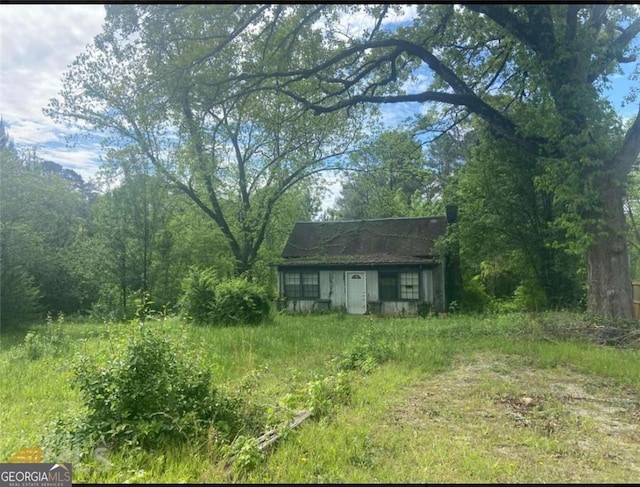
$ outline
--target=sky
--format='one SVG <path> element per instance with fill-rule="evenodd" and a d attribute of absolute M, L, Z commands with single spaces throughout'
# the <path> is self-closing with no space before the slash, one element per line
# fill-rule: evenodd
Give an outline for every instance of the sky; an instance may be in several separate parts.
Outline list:
<path fill-rule="evenodd" d="M 86 180 L 94 176 L 100 163 L 100 147 L 96 141 L 73 147 L 66 147 L 65 136 L 73 133 L 73 129 L 54 122 L 42 113 L 51 98 L 55 97 L 62 86 L 62 76 L 68 66 L 85 48 L 101 30 L 105 15 L 104 6 L 96 4 L 62 5 L 0 4 L 0 115 L 8 126 L 9 134 L 18 148 L 36 147 L 40 157 L 56 162 L 77 172 Z M 632 117 L 638 108 L 632 106 L 620 107 L 621 96 L 628 91 L 628 82 L 624 76 L 617 76 L 608 95 L 620 113 L 626 117 Z M 384 112 L 387 123 L 400 122 L 411 108 L 395 106 L 386 106 Z M 352 22 L 358 25 L 358 19 L 354 18 Z"/>
<path fill-rule="evenodd" d="M 68 66 L 85 48 L 101 30 L 105 14 L 104 5 L 37 5 L 1 4 L 0 9 L 0 115 L 8 126 L 9 134 L 18 148 L 37 147 L 40 157 L 51 160 L 77 172 L 85 179 L 94 176 L 99 162 L 99 146 L 89 145 L 72 148 L 66 147 L 65 138 L 72 130 L 54 122 L 42 113 L 51 98 L 56 96 L 62 85 L 62 76 Z"/>

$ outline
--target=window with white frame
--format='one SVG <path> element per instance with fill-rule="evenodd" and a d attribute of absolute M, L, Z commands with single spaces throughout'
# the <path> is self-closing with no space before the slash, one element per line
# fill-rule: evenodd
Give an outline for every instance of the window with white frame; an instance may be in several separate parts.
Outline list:
<path fill-rule="evenodd" d="M 417 300 L 419 297 L 419 276 L 417 272 L 411 273 L 400 273 L 400 298 L 410 300 Z"/>
<path fill-rule="evenodd" d="M 405 300 L 419 300 L 419 272 L 379 272 L 378 276 L 379 298 L 384 301 Z"/>

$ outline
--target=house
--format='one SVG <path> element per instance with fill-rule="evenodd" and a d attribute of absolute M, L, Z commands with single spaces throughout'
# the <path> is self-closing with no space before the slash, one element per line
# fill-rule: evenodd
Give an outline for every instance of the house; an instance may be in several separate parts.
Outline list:
<path fill-rule="evenodd" d="M 282 304 L 288 311 L 301 311 L 342 309 L 351 314 L 417 314 L 422 310 L 445 311 L 445 271 L 444 258 L 436 253 L 435 241 L 446 233 L 451 217 L 391 218 L 350 221 L 296 222 L 278 263 L 278 285 Z"/>

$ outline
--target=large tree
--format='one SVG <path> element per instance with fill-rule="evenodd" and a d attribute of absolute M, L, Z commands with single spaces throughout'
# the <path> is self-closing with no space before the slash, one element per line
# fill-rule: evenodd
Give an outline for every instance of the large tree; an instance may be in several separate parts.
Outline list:
<path fill-rule="evenodd" d="M 502 298 L 512 296 L 516 290 L 536 297 L 535 307 L 567 308 L 576 306 L 582 294 L 583 275 L 576 254 L 568 251 L 566 232 L 554 225 L 555 217 L 562 210 L 553 193 L 537 187 L 536 182 L 545 169 L 534 156 L 520 150 L 512 143 L 492 136 L 485 131 L 479 129 L 476 134 L 478 140 L 471 153 L 469 160 L 456 174 L 454 199 L 460 205 L 460 220 L 457 226 L 457 235 L 460 241 L 461 257 L 466 269 L 483 280 L 487 291 L 492 297 Z"/>
<path fill-rule="evenodd" d="M 363 104 L 388 104 L 410 102 L 434 105 L 451 127 L 470 116 L 483 120 L 494 134 L 513 143 L 546 164 L 545 176 L 538 183 L 553 191 L 566 208 L 556 221 L 570 232 L 586 258 L 588 282 L 588 311 L 609 318 L 632 318 L 631 291 L 623 201 L 627 177 L 640 152 L 640 117 L 623 130 L 621 121 L 602 94 L 611 77 L 619 72 L 621 64 L 635 62 L 640 21 L 637 5 L 524 4 L 520 5 L 489 4 L 443 5 L 420 5 L 411 25 L 391 29 L 386 22 L 395 7 L 365 7 L 372 16 L 371 28 L 362 31 L 345 33 L 335 6 L 327 7 L 324 38 L 325 54 L 314 62 L 292 58 L 286 69 L 268 64 L 257 73 L 245 73 L 232 79 L 237 83 L 268 83 L 321 115 Z M 315 18 L 306 27 L 299 25 L 290 32 L 303 38 L 319 24 Z M 344 15 L 356 7 L 345 7 Z"/>
<path fill-rule="evenodd" d="M 266 56 L 264 38 L 276 33 L 270 31 L 273 19 L 295 26 L 299 18 L 311 18 L 315 9 L 309 6 L 291 10 L 282 6 L 236 5 L 108 5 L 104 31 L 84 53 L 78 57 L 64 77 L 64 87 L 58 99 L 52 101 L 46 113 L 59 120 L 83 122 L 88 131 L 101 130 L 112 136 L 107 142 L 111 147 L 132 146 L 148 160 L 156 173 L 191 199 L 217 226 L 224 236 L 235 259 L 235 271 L 239 274 L 252 271 L 267 235 L 270 221 L 284 195 L 299 184 L 340 165 L 339 156 L 344 155 L 358 137 L 357 117 L 337 113 L 328 117 L 316 118 L 300 103 L 283 94 L 258 92 L 239 86 L 232 92 L 220 88 L 221 82 L 246 71 L 255 71 Z M 307 38 L 297 56 L 311 59 L 320 39 Z"/>

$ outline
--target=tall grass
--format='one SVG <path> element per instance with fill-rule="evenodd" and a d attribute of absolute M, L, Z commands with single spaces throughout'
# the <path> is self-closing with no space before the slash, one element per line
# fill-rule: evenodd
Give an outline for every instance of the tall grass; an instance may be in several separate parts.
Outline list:
<path fill-rule="evenodd" d="M 326 315 L 316 316 L 278 315 L 272 324 L 257 326 L 211 327 L 190 325 L 175 319 L 145 324 L 183 342 L 205 359 L 213 372 L 213 381 L 246 394 L 255 403 L 276 409 L 285 395 L 299 389 L 312 380 L 334 373 L 340 358 L 360 342 L 380 343 L 389 351 L 389 360 L 369 374 L 355 374 L 351 403 L 336 406 L 337 415 L 302 428 L 286 438 L 257 470 L 241 475 L 217 466 L 206 445 L 167 450 L 160 444 L 156 452 L 111 452 L 108 471 L 80 470 L 74 479 L 87 482 L 215 482 L 236 480 L 262 482 L 409 482 L 439 479 L 450 482 L 452 477 L 427 475 L 435 457 L 451 455 L 450 472 L 466 472 L 461 478 L 480 481 L 512 481 L 518 478 L 517 468 L 498 462 L 493 470 L 460 445 L 435 438 L 400 444 L 404 436 L 391 435 L 381 441 L 374 425 L 388 414 L 388 400 L 404 388 L 449 368 L 462 358 L 481 352 L 518 357 L 521 362 L 535 368 L 567 367 L 586 374 L 612 379 L 615 383 L 640 390 L 640 351 L 636 348 L 621 350 L 576 340 L 545 340 L 539 317 L 517 314 L 480 317 L 451 315 L 446 318 L 392 318 Z M 81 408 L 77 392 L 69 388 L 72 361 L 77 353 L 91 354 L 114 346 L 114 342 L 132 332 L 131 324 L 65 323 L 66 356 L 47 355 L 37 360 L 28 360 L 18 352 L 27 332 L 42 330 L 41 325 L 2 334 L 0 352 L 0 461 L 5 461 L 22 446 L 38 446 L 50 423 L 66 411 Z M 416 462 L 424 462 L 424 476 L 411 466 Z M 556 319 L 559 324 L 576 318 L 568 313 Z M 405 456 L 403 461 L 394 463 L 388 453 Z M 310 445 L 315 445 L 313 464 L 308 459 Z M 429 449 L 424 441 L 435 442 Z M 385 454 L 378 450 L 384 444 Z"/>

